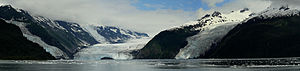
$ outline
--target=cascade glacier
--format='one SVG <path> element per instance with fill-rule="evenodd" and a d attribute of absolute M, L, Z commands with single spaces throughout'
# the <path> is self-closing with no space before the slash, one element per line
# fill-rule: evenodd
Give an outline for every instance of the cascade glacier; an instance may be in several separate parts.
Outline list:
<path fill-rule="evenodd" d="M 56 58 L 62 58 L 69 59 L 68 55 L 66 53 L 54 46 L 49 45 L 43 41 L 37 36 L 33 35 L 29 32 L 27 28 L 25 28 L 26 24 L 26 23 L 19 22 L 15 21 L 8 21 L 6 22 L 13 23 L 18 26 L 21 30 L 23 34 L 23 36 L 27 38 L 29 40 L 33 42 L 38 44 L 43 47 L 46 51 L 47 52 L 49 53 Z"/>
<path fill-rule="evenodd" d="M 193 36 L 187 38 L 188 43 L 185 47 L 180 49 L 179 53 L 177 54 L 175 58 L 178 59 L 184 59 L 195 58 L 201 55 L 204 55 L 205 51 L 207 51 L 211 46 L 212 45 L 222 38 L 224 36 L 232 29 L 238 24 L 251 16 L 252 12 L 248 11 L 248 8 L 238 11 L 235 11 L 228 14 L 222 14 L 219 12 L 215 12 L 209 17 L 205 17 L 197 21 L 191 22 L 186 24 L 188 25 L 195 24 L 199 24 L 197 23 L 201 22 L 205 24 L 203 27 L 194 28 L 194 30 L 199 30 L 201 31 L 197 34 Z"/>

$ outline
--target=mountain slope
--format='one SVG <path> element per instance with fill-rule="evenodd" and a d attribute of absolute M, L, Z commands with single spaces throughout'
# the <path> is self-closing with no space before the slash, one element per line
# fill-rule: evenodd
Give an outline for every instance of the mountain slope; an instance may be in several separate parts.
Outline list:
<path fill-rule="evenodd" d="M 42 47 L 35 43 L 25 38 L 22 33 L 20 29 L 16 26 L 15 25 L 6 23 L 4 20 L 0 19 L 0 41 L 1 45 L 0 52 L 0 59 L 5 59 L 20 60 L 18 59 L 27 60 L 50 60 L 55 59 L 52 55 L 46 52 Z"/>

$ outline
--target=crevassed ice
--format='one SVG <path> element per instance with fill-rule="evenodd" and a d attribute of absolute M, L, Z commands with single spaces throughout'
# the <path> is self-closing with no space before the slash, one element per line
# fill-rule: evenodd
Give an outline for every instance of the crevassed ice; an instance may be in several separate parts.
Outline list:
<path fill-rule="evenodd" d="M 180 49 L 179 53 L 177 54 L 175 58 L 178 59 L 186 59 L 193 58 L 197 57 L 201 55 L 204 55 L 205 51 L 207 51 L 213 43 L 217 42 L 219 40 L 224 36 L 232 29 L 238 24 L 244 20 L 248 18 L 251 13 L 252 12 L 248 11 L 241 13 L 240 11 L 236 11 L 229 14 L 224 14 L 220 15 L 224 18 L 212 17 L 212 18 L 210 22 L 206 23 L 204 23 L 209 25 L 207 25 L 202 27 L 196 28 L 195 29 L 197 30 L 202 29 L 204 30 L 195 35 L 188 38 L 187 37 L 188 44 L 184 48 Z M 226 20 L 228 21 L 221 22 L 217 22 L 220 20 Z M 208 23 L 212 23 L 210 26 Z"/>

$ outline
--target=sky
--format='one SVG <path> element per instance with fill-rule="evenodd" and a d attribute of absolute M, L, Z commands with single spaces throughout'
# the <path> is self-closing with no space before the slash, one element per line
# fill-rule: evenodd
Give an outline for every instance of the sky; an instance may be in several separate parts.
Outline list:
<path fill-rule="evenodd" d="M 227 12 L 238 10 L 245 8 L 249 8 L 252 12 L 258 12 L 263 10 L 270 6 L 272 2 L 280 1 L 279 0 L 0 0 L 0 3 L 5 4 L 10 4 L 14 7 L 21 9 L 27 10 L 34 15 L 38 15 L 47 17 L 54 20 L 63 20 L 78 23 L 83 26 L 90 25 L 97 25 L 114 26 L 131 30 L 147 33 L 151 36 L 153 36 L 163 30 L 171 28 L 171 27 L 183 25 L 184 23 L 195 20 L 203 15 L 212 13 L 214 11 L 218 11 L 226 13 Z M 289 1 L 300 1 L 298 0 L 287 0 Z M 299 4 L 298 2 L 294 4 Z M 276 3 L 282 3 L 278 2 Z M 291 2 L 289 3 L 295 3 Z"/>
<path fill-rule="evenodd" d="M 200 8 L 202 8 L 206 10 L 210 9 L 210 6 L 221 6 L 226 3 L 230 2 L 230 0 L 216 0 L 216 2 L 214 3 L 208 2 L 208 0 L 139 0 L 141 1 L 137 1 L 137 2 L 132 4 L 132 5 L 137 7 L 138 9 L 143 10 L 149 10 L 166 9 L 180 10 L 189 11 L 196 11 Z"/>

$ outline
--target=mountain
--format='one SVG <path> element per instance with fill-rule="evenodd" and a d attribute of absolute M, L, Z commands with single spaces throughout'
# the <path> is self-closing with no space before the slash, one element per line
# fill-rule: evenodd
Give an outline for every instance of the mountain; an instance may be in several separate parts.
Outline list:
<path fill-rule="evenodd" d="M 205 16 L 201 18 L 196 21 L 192 21 L 182 26 L 163 31 L 161 32 L 152 39 L 143 49 L 138 52 L 137 58 L 143 58 L 150 59 L 154 58 L 161 59 L 163 58 L 172 59 L 178 56 L 179 56 L 178 53 L 184 56 L 180 57 L 183 58 L 189 58 L 191 55 L 191 53 L 184 53 L 185 50 L 181 48 L 190 48 L 187 46 L 198 46 L 198 44 L 204 44 L 199 46 L 208 47 L 209 45 L 210 44 L 206 45 L 206 44 L 214 41 L 215 40 L 220 39 L 219 37 L 215 37 L 215 36 L 224 35 L 237 24 L 243 20 L 247 18 L 248 18 L 251 13 L 248 8 L 239 11 L 232 12 L 228 14 L 223 14 L 219 12 L 215 11 L 214 13 L 205 15 Z M 203 40 L 204 40 L 208 42 L 198 43 L 198 41 L 202 41 Z M 194 50 L 196 51 L 191 51 L 196 54 L 198 50 Z M 198 48 L 196 47 L 190 47 L 193 48 Z M 198 37 L 201 36 L 200 38 Z"/>
<path fill-rule="evenodd" d="M 243 23 L 239 25 L 229 32 L 222 40 L 217 43 L 217 45 L 212 47 L 213 48 L 202 57 L 209 58 L 265 58 L 288 57 L 299 57 L 300 55 L 298 53 L 300 50 L 300 41 L 300 30 L 300 11 L 295 9 L 291 9 L 286 6 L 281 6 L 283 7 L 275 8 L 270 8 L 266 10 L 261 13 L 259 13 L 254 17 Z"/>
<path fill-rule="evenodd" d="M 228 14 L 223 14 L 219 12 L 215 12 L 211 14 L 206 15 L 198 20 L 190 22 L 183 26 L 178 27 L 167 30 L 161 32 L 157 35 L 142 49 L 139 52 L 136 56 L 136 58 L 157 59 L 165 59 L 163 58 L 172 59 L 174 58 L 179 59 L 202 58 L 240 58 L 263 57 L 291 57 L 300 56 L 295 52 L 299 51 L 298 46 L 298 33 L 299 15 L 299 11 L 295 9 L 291 9 L 285 5 L 280 7 L 271 7 L 259 13 L 254 13 L 250 12 L 248 8 L 243 9 L 239 11 L 234 11 Z"/>
<path fill-rule="evenodd" d="M 54 57 L 43 49 L 44 48 L 35 43 L 25 38 L 22 33 L 19 27 L 15 25 L 7 23 L 4 20 L 0 19 L 0 41 L 1 45 L 0 52 L 0 59 L 4 59 L 19 60 L 19 59 L 26 60 L 51 60 L 55 59 Z"/>
<path fill-rule="evenodd" d="M 89 25 L 88 27 L 84 26 L 82 26 L 78 23 L 65 21 L 61 20 L 55 20 L 41 16 L 37 15 L 32 15 L 28 12 L 21 9 L 18 9 L 14 8 L 10 5 L 3 5 L 1 6 L 0 7 L 0 17 L 8 22 L 18 26 L 21 30 L 24 36 L 28 39 L 34 42 L 39 44 L 41 46 L 47 51 L 58 59 L 72 59 L 74 54 L 83 47 L 101 43 L 109 44 L 112 43 L 121 43 L 126 41 L 130 39 L 133 39 L 141 37 L 148 37 L 148 35 L 144 33 L 140 33 L 128 30 L 121 29 L 116 27 L 112 27 L 106 28 L 109 26 L 102 26 L 102 28 L 97 25 Z M 96 27 L 94 28 L 89 28 L 91 27 Z M 118 30 L 116 31 L 111 31 L 113 30 Z"/>
<path fill-rule="evenodd" d="M 98 39 L 97 39 L 99 42 L 110 43 L 110 44 L 123 43 L 130 39 L 137 39 L 145 37 L 149 37 L 148 34 L 144 33 L 141 33 L 129 30 L 117 28 L 118 27 L 108 26 L 96 26 L 91 25 L 83 27 L 89 30 L 86 31 L 94 32 L 92 34 L 96 39 L 98 36 Z"/>

